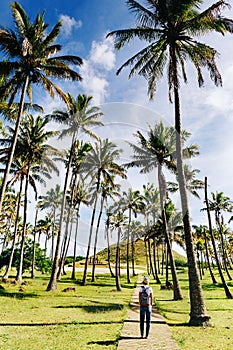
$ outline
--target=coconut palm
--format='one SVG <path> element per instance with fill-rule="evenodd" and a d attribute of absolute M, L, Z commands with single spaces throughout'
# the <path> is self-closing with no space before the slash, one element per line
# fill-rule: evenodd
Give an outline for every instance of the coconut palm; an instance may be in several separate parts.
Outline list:
<path fill-rule="evenodd" d="M 59 224 L 59 229 L 56 248 L 52 271 L 50 281 L 48 285 L 47 290 L 55 290 L 56 288 L 57 271 L 59 262 L 59 258 L 62 230 L 63 219 L 66 202 L 66 194 L 68 186 L 68 181 L 70 170 L 74 155 L 75 149 L 77 145 L 77 141 L 78 133 L 82 132 L 88 135 L 97 139 L 99 138 L 89 129 L 95 126 L 101 126 L 102 122 L 98 119 L 103 115 L 99 108 L 94 106 L 90 106 L 92 100 L 92 96 L 78 95 L 76 99 L 67 92 L 66 97 L 69 102 L 69 106 L 68 110 L 56 110 L 49 116 L 54 120 L 65 125 L 67 127 L 61 131 L 59 138 L 61 139 L 65 137 L 71 137 L 71 145 L 68 159 L 67 163 L 64 183 L 63 196 L 61 207 L 60 217 Z"/>
<path fill-rule="evenodd" d="M 173 158 L 175 154 L 175 128 L 164 126 L 162 122 L 159 123 L 154 126 L 154 130 L 149 126 L 148 139 L 145 138 L 139 130 L 135 135 L 138 139 L 138 145 L 130 143 L 130 145 L 134 153 L 132 162 L 127 164 L 127 167 L 132 166 L 136 166 L 141 168 L 141 173 L 146 173 L 151 171 L 156 166 L 158 170 L 158 177 L 160 200 L 160 206 L 162 218 L 165 237 L 171 264 L 174 289 L 173 288 L 174 300 L 183 299 L 177 276 L 174 259 L 171 246 L 164 206 L 167 195 L 167 191 L 165 177 L 163 173 L 163 166 L 174 172 L 177 169 Z M 189 136 L 188 132 L 184 132 L 185 137 Z"/>
<path fill-rule="evenodd" d="M 117 291 L 121 291 L 120 276 L 119 277 L 120 258 L 120 240 L 122 232 L 122 228 L 124 228 L 127 224 L 127 218 L 120 209 L 119 211 L 118 209 L 117 213 L 111 216 L 111 220 L 110 224 L 112 228 L 112 230 L 117 230 L 117 238 L 116 249 L 115 268 L 115 273 L 116 287 Z"/>
<path fill-rule="evenodd" d="M 86 285 L 87 270 L 88 266 L 88 262 L 90 250 L 95 217 L 100 190 L 101 181 L 107 182 L 113 185 L 113 176 L 119 176 L 122 178 L 126 178 L 125 169 L 116 162 L 120 157 L 121 151 L 115 144 L 111 142 L 107 139 L 103 140 L 99 140 L 99 142 L 96 142 L 91 151 L 89 152 L 83 165 L 83 170 L 87 172 L 87 177 L 90 176 L 95 183 L 95 195 L 92 214 L 87 249 L 85 263 L 83 278 L 83 285 Z"/>
<path fill-rule="evenodd" d="M 124 67 L 130 67 L 130 77 L 137 73 L 148 80 L 148 92 L 150 99 L 153 99 L 157 86 L 157 82 L 161 79 L 166 67 L 170 102 L 174 98 L 175 126 L 177 133 L 176 138 L 177 166 L 185 234 L 186 247 L 189 270 L 190 296 L 190 325 L 199 325 L 208 324 L 210 317 L 207 313 L 204 300 L 195 256 L 190 219 L 189 207 L 186 189 L 182 155 L 182 132 L 180 102 L 180 81 L 188 82 L 184 63 L 188 60 L 192 62 L 197 72 L 199 87 L 204 85 L 203 68 L 208 68 L 211 78 L 217 86 L 222 84 L 221 76 L 217 68 L 215 60 L 219 53 L 213 48 L 196 40 L 197 36 L 212 32 L 223 34 L 232 32 L 233 20 L 222 16 L 221 10 L 228 5 L 225 1 L 218 1 L 205 10 L 201 12 L 199 5 L 203 2 L 199 0 L 188 1 L 184 0 L 146 0 L 145 5 L 133 0 L 127 0 L 126 2 L 130 11 L 136 15 L 136 27 L 120 30 L 115 30 L 107 35 L 115 37 L 115 46 L 118 50 L 136 38 L 149 44 L 130 58 L 117 70 L 118 75 Z"/>
<path fill-rule="evenodd" d="M 214 235 L 214 231 L 212 227 L 212 223 L 210 211 L 210 207 L 209 203 L 207 187 L 208 185 L 207 181 L 207 177 L 205 177 L 205 202 L 206 208 L 203 209 L 207 211 L 208 222 L 209 226 L 209 232 L 211 237 L 211 241 L 214 253 L 214 255 L 218 269 L 219 273 L 224 289 L 226 296 L 228 299 L 232 299 L 233 297 L 232 293 L 231 293 L 227 284 L 223 273 L 218 255 L 215 239 Z"/>
<path fill-rule="evenodd" d="M 123 212 L 128 211 L 128 218 L 127 239 L 126 248 L 127 278 L 127 282 L 130 283 L 129 262 L 129 256 L 130 236 L 131 224 L 132 218 L 132 214 L 134 214 L 135 218 L 137 217 L 137 213 L 139 213 L 144 208 L 145 204 L 143 200 L 143 196 L 141 195 L 139 190 L 135 190 L 133 191 L 130 187 L 127 192 L 125 190 L 122 194 L 120 204 L 122 208 Z"/>
<path fill-rule="evenodd" d="M 57 22 L 50 32 L 48 26 L 44 21 L 45 13 L 38 13 L 34 23 L 32 22 L 25 11 L 18 2 L 12 2 L 11 7 L 15 25 L 14 31 L 13 29 L 0 28 L 0 49 L 3 54 L 2 60 L 0 63 L 0 75 L 6 76 L 5 82 L 1 85 L 0 92 L 1 99 L 8 99 L 10 106 L 19 93 L 20 100 L 17 119 L 15 125 L 14 133 L 10 150 L 7 164 L 5 169 L 4 178 L 1 188 L 0 199 L 0 212 L 8 177 L 15 150 L 19 128 L 24 109 L 26 93 L 32 103 L 32 84 L 41 85 L 50 95 L 53 98 L 55 94 L 59 96 L 68 104 L 67 97 L 62 91 L 49 77 L 52 77 L 74 81 L 80 81 L 81 77 L 77 72 L 69 68 L 69 64 L 74 64 L 79 66 L 82 62 L 81 58 L 77 56 L 53 56 L 62 49 L 61 45 L 54 43 L 60 33 L 62 25 L 61 21 Z"/>
<path fill-rule="evenodd" d="M 24 214 L 22 235 L 21 242 L 21 246 L 20 263 L 16 279 L 18 281 L 22 281 L 23 248 L 24 249 L 25 236 L 27 221 L 28 185 L 29 187 L 29 182 L 32 186 L 37 197 L 36 185 L 35 180 L 45 184 L 46 182 L 42 177 L 51 178 L 50 171 L 55 171 L 59 173 L 58 169 L 55 164 L 55 163 L 51 157 L 60 155 L 60 153 L 53 147 L 46 143 L 48 139 L 54 136 L 54 131 L 44 131 L 48 123 L 48 119 L 43 119 L 40 115 L 34 118 L 32 115 L 28 115 L 21 123 L 20 130 L 16 146 L 14 156 L 17 162 L 12 164 L 13 165 L 12 169 L 14 170 L 14 165 L 19 167 L 13 176 L 11 183 L 15 182 L 18 178 L 19 175 L 25 177 L 24 204 Z"/>
<path fill-rule="evenodd" d="M 49 213 L 51 209 L 51 211 L 53 227 L 52 230 L 52 240 L 51 253 L 51 257 L 53 260 L 54 254 L 55 238 L 55 234 L 57 230 L 56 228 L 57 224 L 56 225 L 57 210 L 60 209 L 62 198 L 63 193 L 61 192 L 60 185 L 56 184 L 54 188 L 52 188 L 45 193 L 47 194 L 39 196 L 38 205 L 40 209 L 40 210 L 49 209 Z"/>
<path fill-rule="evenodd" d="M 217 226 L 220 238 L 221 245 L 222 251 L 222 258 L 225 270 L 226 270 L 229 279 L 232 280 L 232 278 L 227 267 L 227 262 L 226 264 L 227 256 L 225 244 L 223 237 L 223 233 L 225 229 L 224 227 L 223 220 L 222 211 L 228 212 L 232 212 L 233 210 L 233 203 L 230 199 L 229 197 L 225 196 L 223 192 L 217 192 L 216 190 L 216 193 L 211 192 L 212 198 L 212 200 L 209 200 L 209 207 L 210 211 L 214 211 L 215 215 L 216 226 Z"/>
<path fill-rule="evenodd" d="M 92 282 L 96 281 L 95 280 L 95 267 L 96 263 L 97 243 L 98 237 L 101 219 L 102 217 L 104 206 L 108 205 L 107 204 L 108 199 L 114 200 L 116 196 L 119 196 L 120 185 L 115 183 L 114 181 L 114 177 L 113 175 L 110 182 L 109 180 L 101 182 L 100 188 L 101 196 L 100 205 L 96 228 L 94 244 L 93 262 L 92 265 Z"/>
<path fill-rule="evenodd" d="M 198 192 L 197 191 L 201 189 L 204 189 L 204 181 L 201 180 L 196 178 L 196 174 L 200 172 L 200 170 L 198 169 L 192 169 L 186 164 L 184 164 L 184 172 L 186 183 L 186 187 L 189 192 L 195 197 L 200 199 L 200 196 Z M 179 184 L 174 182 L 169 182 L 171 181 L 167 182 L 167 188 L 169 192 L 174 193 L 178 191 L 179 189 Z M 177 179 L 178 181 L 178 176 Z"/>

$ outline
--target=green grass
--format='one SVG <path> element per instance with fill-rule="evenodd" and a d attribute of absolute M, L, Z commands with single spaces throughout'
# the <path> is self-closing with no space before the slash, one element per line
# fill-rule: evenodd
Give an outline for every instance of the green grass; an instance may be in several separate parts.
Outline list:
<path fill-rule="evenodd" d="M 102 349 L 115 350 L 127 312 L 137 278 L 133 278 L 133 282 L 130 286 L 125 284 L 126 280 L 124 276 L 121 277 L 122 285 L 122 292 L 117 292 L 115 286 L 115 281 L 108 275 L 99 275 L 95 283 L 88 282 L 86 288 L 80 285 L 81 275 L 77 274 L 77 283 L 72 282 L 68 277 L 64 278 L 59 282 L 57 291 L 53 292 L 46 292 L 46 287 L 48 283 L 48 277 L 38 277 L 34 280 L 28 279 L 24 279 L 29 283 L 23 287 L 23 292 L 19 292 L 20 285 L 9 284 L 1 284 L 6 290 L 0 290 L 1 301 L 0 316 L 0 346 L 1 350 L 57 350 Z M 75 287 L 75 291 L 63 292 L 62 290 L 68 287 Z"/>
<path fill-rule="evenodd" d="M 153 284 L 154 294 L 156 299 L 156 303 L 161 313 L 165 318 L 170 328 L 174 338 L 177 342 L 181 349 L 188 350 L 204 350 L 208 349 L 217 350 L 231 350 L 233 346 L 233 300 L 225 297 L 224 289 L 220 283 L 216 286 L 212 284 L 207 272 L 202 281 L 203 291 L 206 306 L 208 313 L 211 317 L 211 327 L 188 327 L 190 309 L 188 281 L 186 272 L 179 271 L 178 274 L 181 287 L 184 298 L 182 301 L 173 301 L 173 291 L 169 290 L 160 290 L 160 286 Z M 228 282 L 231 291 L 233 294 L 233 284 Z M 217 273 L 215 272 L 219 282 L 220 280 Z"/>

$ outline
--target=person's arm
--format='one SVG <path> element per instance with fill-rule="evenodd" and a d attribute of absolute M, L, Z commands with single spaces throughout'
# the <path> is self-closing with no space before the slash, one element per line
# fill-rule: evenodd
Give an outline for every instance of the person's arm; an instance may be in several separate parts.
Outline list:
<path fill-rule="evenodd" d="M 152 307 L 153 303 L 153 294 L 151 289 L 150 298 L 150 304 Z"/>

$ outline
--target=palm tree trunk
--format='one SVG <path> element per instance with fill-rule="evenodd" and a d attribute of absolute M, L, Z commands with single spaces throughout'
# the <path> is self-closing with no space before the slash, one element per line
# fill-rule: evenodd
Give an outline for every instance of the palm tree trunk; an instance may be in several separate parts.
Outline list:
<path fill-rule="evenodd" d="M 132 272 L 133 276 L 136 276 L 135 267 L 135 243 L 134 234 L 135 233 L 131 232 L 131 244 L 132 260 Z"/>
<path fill-rule="evenodd" d="M 9 262 L 5 272 L 2 278 L 3 281 L 7 281 L 12 266 L 15 249 L 16 240 L 17 236 L 19 216 L 20 206 L 22 192 L 23 178 L 21 178 L 20 183 L 19 195 L 18 199 L 16 216 L 15 221 L 14 233 L 13 238 L 12 246 L 11 251 Z"/>
<path fill-rule="evenodd" d="M 36 247 L 36 227 L 38 212 L 38 206 L 36 209 L 35 220 L 35 222 L 33 232 L 33 250 L 32 259 L 32 263 L 31 278 L 34 279 L 35 277 L 35 263 Z"/>
<path fill-rule="evenodd" d="M 155 236 L 153 240 L 154 244 L 154 251 L 153 249 L 154 262 L 155 276 L 156 282 L 157 284 L 161 284 L 161 282 L 158 276 L 157 265 L 156 257 L 157 253 L 157 248 L 156 239 Z"/>
<path fill-rule="evenodd" d="M 126 256 L 127 277 L 127 283 L 131 283 L 130 279 L 129 264 L 129 248 L 130 242 L 129 244 L 130 237 L 130 233 L 131 217 L 131 208 L 129 208 L 129 216 L 128 220 L 127 237 Z"/>
<path fill-rule="evenodd" d="M 155 279 L 155 275 L 152 261 L 151 248 L 150 240 L 149 236 L 147 240 L 148 242 L 148 248 L 149 262 L 149 266 L 150 266 L 149 270 L 149 274 L 152 273 L 154 279 Z"/>
<path fill-rule="evenodd" d="M 115 270 L 115 274 L 116 286 L 117 291 L 121 291 L 120 278 L 119 270 L 120 252 L 120 241 L 121 229 L 122 228 L 118 227 L 117 239 L 116 254 Z"/>
<path fill-rule="evenodd" d="M 176 300 L 182 300 L 183 298 L 177 275 L 175 263 L 172 251 L 170 239 L 169 235 L 168 230 L 166 215 L 164 205 L 164 196 L 166 191 L 164 187 L 166 183 L 162 175 L 162 167 L 160 163 L 158 165 L 158 180 L 159 184 L 160 202 L 162 218 L 165 237 L 169 256 L 170 261 L 171 269 L 173 284 L 173 299 Z"/>
<path fill-rule="evenodd" d="M 16 281 L 18 282 L 22 282 L 23 265 L 24 255 L 24 249 L 26 234 L 27 216 L 27 212 L 28 194 L 29 176 L 29 171 L 30 167 L 28 165 L 26 181 L 25 186 L 25 190 L 24 207 L 23 226 L 22 236 L 21 238 L 20 255 L 20 259 L 18 268 L 17 272 Z"/>
<path fill-rule="evenodd" d="M 71 278 L 75 280 L 76 276 L 75 278 L 76 264 L 76 258 L 77 242 L 78 233 L 79 219 L 79 215 L 80 203 L 79 203 L 77 208 L 76 211 L 76 217 L 77 217 L 75 233 L 74 245 L 73 254 L 73 260 L 72 273 Z"/>
<path fill-rule="evenodd" d="M 96 257 L 97 243 L 99 230 L 100 222 L 103 210 L 104 201 L 104 197 L 102 195 L 101 200 L 101 202 L 99 215 L 98 217 L 96 231 L 94 245 L 93 263 L 92 268 L 92 282 L 95 282 L 95 273 Z"/>
<path fill-rule="evenodd" d="M 107 253 L 108 253 L 107 257 L 108 265 L 110 272 L 111 276 L 114 277 L 114 274 L 111 267 L 111 252 L 109 238 L 109 218 L 107 218 L 106 228 L 105 229 L 107 241 Z"/>
<path fill-rule="evenodd" d="M 189 325 L 198 326 L 209 325 L 210 316 L 207 313 L 205 304 L 199 275 L 194 250 L 193 240 L 190 220 L 190 216 L 185 181 L 182 150 L 182 132 L 180 112 L 179 87 L 177 66 L 175 49 L 171 52 L 173 71 L 173 76 L 175 108 L 175 118 L 176 140 L 177 168 L 182 211 L 183 217 L 186 251 L 188 264 L 190 307 L 190 316 Z"/>
<path fill-rule="evenodd" d="M 0 194 L 0 214 L 2 211 L 2 206 L 5 193 L 9 174 L 10 172 L 11 165 L 12 163 L 16 145 L 20 126 L 21 119 L 23 114 L 25 97 L 27 89 L 29 78 L 29 76 L 26 76 L 25 81 L 24 81 L 21 95 L 20 100 L 18 115 L 15 126 L 13 138 L 11 147 L 10 148 L 9 156 L 6 167 L 5 169 L 1 187 Z"/>
<path fill-rule="evenodd" d="M 232 299 L 233 297 L 229 289 L 224 277 L 221 267 L 217 251 L 215 243 L 214 235 L 213 234 L 211 218 L 210 212 L 209 205 L 207 190 L 207 177 L 205 177 L 205 200 L 207 212 L 209 226 L 209 230 L 211 238 L 211 240 L 214 252 L 216 262 L 221 280 L 225 291 L 226 296 L 228 299 Z"/>
<path fill-rule="evenodd" d="M 84 271 L 83 275 L 83 279 L 82 283 L 84 287 L 87 283 L 87 273 L 88 263 L 90 251 L 92 236 L 94 225 L 94 221 L 95 217 L 96 209 L 98 198 L 98 188 L 99 184 L 97 184 L 97 188 L 96 193 L 94 205 L 92 213 L 91 223 L 90 228 L 89 236 L 87 249 L 85 261 Z"/>
<path fill-rule="evenodd" d="M 56 247 L 55 252 L 52 269 L 51 275 L 49 283 L 47 287 L 47 291 L 52 291 L 57 289 L 57 272 L 59 264 L 59 259 L 61 243 L 62 233 L 63 220 L 65 209 L 66 200 L 66 196 L 68 185 L 68 181 L 71 164 L 73 153 L 72 149 L 73 150 L 75 138 L 75 133 L 74 133 L 72 138 L 71 149 L 66 172 L 64 184 L 63 194 L 61 207 L 59 223 L 59 227 L 57 237 Z"/>

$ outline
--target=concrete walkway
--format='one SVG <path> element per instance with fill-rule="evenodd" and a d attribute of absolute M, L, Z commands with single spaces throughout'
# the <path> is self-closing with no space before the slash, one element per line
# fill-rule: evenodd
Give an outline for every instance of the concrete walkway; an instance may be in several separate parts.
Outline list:
<path fill-rule="evenodd" d="M 150 333 L 148 339 L 140 339 L 139 317 L 138 290 L 139 285 L 135 289 L 132 300 L 131 305 L 127 318 L 124 323 L 120 340 L 119 341 L 117 350 L 140 350 L 144 347 L 148 350 L 152 349 L 155 350 L 176 350 L 180 349 L 179 347 L 173 338 L 170 330 L 164 319 L 156 309 L 153 305 L 152 312 L 152 320 L 151 324 Z"/>

